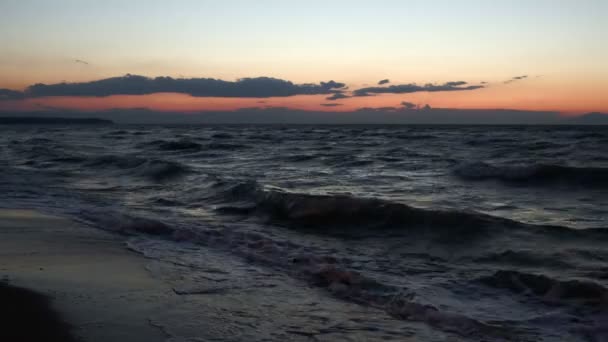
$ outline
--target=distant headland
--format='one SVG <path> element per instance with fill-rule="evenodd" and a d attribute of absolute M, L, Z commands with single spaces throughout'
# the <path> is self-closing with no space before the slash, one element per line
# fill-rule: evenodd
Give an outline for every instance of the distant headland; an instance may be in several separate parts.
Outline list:
<path fill-rule="evenodd" d="M 105 119 L 95 118 L 76 118 L 54 117 L 0 117 L 0 125 L 50 125 L 59 124 L 63 125 L 67 124 L 82 125 L 102 125 L 113 124 L 113 121 Z"/>

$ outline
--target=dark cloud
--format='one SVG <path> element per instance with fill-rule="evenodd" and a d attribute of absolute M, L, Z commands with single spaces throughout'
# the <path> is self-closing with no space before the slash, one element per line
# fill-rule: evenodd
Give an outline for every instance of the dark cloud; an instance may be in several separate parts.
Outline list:
<path fill-rule="evenodd" d="M 403 111 L 422 110 L 430 110 L 432 109 L 430 105 L 429 104 L 425 104 L 425 105 L 421 107 L 420 105 L 415 104 L 411 102 L 404 101 L 400 103 L 403 107 L 400 109 Z"/>
<path fill-rule="evenodd" d="M 504 82 L 504 84 L 507 84 L 528 78 L 528 75 L 523 75 L 521 76 L 516 76 Z"/>
<path fill-rule="evenodd" d="M 42 103 L 36 103 L 38 102 L 34 103 L 34 107 L 35 105 L 36 107 L 46 111 L 70 111 L 59 107 L 54 106 L 50 106 Z"/>
<path fill-rule="evenodd" d="M 388 79 L 382 79 L 384 80 L 380 80 L 378 83 L 378 85 L 382 85 L 390 83 L 390 80 Z"/>
<path fill-rule="evenodd" d="M 325 89 L 338 89 L 345 88 L 346 86 L 344 83 L 336 82 L 332 80 L 328 82 L 320 82 L 321 87 L 322 87 Z M 314 87 L 314 84 L 313 85 Z"/>
<path fill-rule="evenodd" d="M 358 93 L 357 94 L 358 90 L 356 90 L 352 92 L 354 94 L 351 96 L 356 97 L 361 97 L 372 96 L 376 96 L 376 94 L 368 93 Z"/>
<path fill-rule="evenodd" d="M 22 92 L 9 89 L 4 89 L 0 88 L 0 100 L 17 100 L 22 99 L 24 98 L 24 94 Z"/>
<path fill-rule="evenodd" d="M 345 93 L 339 92 L 335 92 L 334 94 L 326 98 L 326 100 L 333 101 L 341 99 L 349 98 L 350 96 L 343 94 Z"/>
<path fill-rule="evenodd" d="M 449 82 L 437 85 L 435 84 L 430 84 L 422 85 L 412 84 L 394 85 L 386 87 L 369 87 L 358 89 L 353 92 L 353 96 L 367 96 L 371 94 L 377 94 L 386 93 L 399 94 L 419 92 L 430 92 L 453 91 L 474 90 L 485 87 L 481 85 L 472 85 L 466 86 L 467 83 L 463 81 L 457 81 L 455 82 Z"/>
<path fill-rule="evenodd" d="M 395 107 L 385 106 L 387 107 L 363 107 L 359 108 L 354 112 L 395 112 L 399 110 L 399 108 Z"/>
<path fill-rule="evenodd" d="M 345 87 L 344 83 L 332 81 L 315 84 L 296 84 L 285 80 L 267 77 L 243 78 L 236 81 L 227 81 L 209 78 L 202 78 L 176 79 L 169 77 L 148 78 L 143 76 L 127 74 L 123 76 L 82 83 L 36 84 L 26 88 L 26 95 L 30 97 L 57 96 L 92 96 L 101 97 L 115 95 L 140 95 L 165 92 L 188 94 L 197 97 L 244 97 L 251 98 L 284 97 L 298 95 L 332 94 Z"/>
<path fill-rule="evenodd" d="M 341 106 L 344 104 L 338 103 L 322 103 L 319 105 L 326 107 L 332 107 Z"/>
<path fill-rule="evenodd" d="M 75 59 L 74 62 L 78 64 L 81 64 L 88 65 L 90 64 L 86 61 L 78 59 Z"/>
<path fill-rule="evenodd" d="M 417 106 L 417 105 L 411 102 L 404 101 L 400 104 L 404 107 L 405 110 L 411 110 L 416 108 Z"/>
<path fill-rule="evenodd" d="M 448 86 L 455 87 L 465 85 L 468 83 L 464 81 L 451 81 L 453 82 L 448 82 L 443 85 Z"/>

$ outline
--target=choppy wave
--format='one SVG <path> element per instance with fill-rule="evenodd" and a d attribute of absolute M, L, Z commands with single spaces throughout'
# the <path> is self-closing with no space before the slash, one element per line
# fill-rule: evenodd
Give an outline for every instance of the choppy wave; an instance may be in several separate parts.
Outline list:
<path fill-rule="evenodd" d="M 446 230 L 469 235 L 483 233 L 488 226 L 518 225 L 517 222 L 474 212 L 452 211 L 446 211 L 416 208 L 405 204 L 370 198 L 360 198 L 347 195 L 315 195 L 289 192 L 279 188 L 265 188 L 254 182 L 245 182 L 229 188 L 221 194 L 231 200 L 240 203 L 247 200 L 250 206 L 221 206 L 220 211 L 250 214 L 266 217 L 274 222 L 328 232 L 340 232 L 339 228 L 347 228 L 353 232 L 357 230 L 367 231 L 371 228 L 405 228 L 428 227 L 438 230 Z"/>
<path fill-rule="evenodd" d="M 520 250 L 507 250 L 502 252 L 492 253 L 475 259 L 476 262 L 487 263 L 505 264 L 516 265 L 526 267 L 536 266 L 541 267 L 552 267 L 556 268 L 563 267 L 571 267 L 573 266 L 563 259 L 565 255 L 545 255 L 542 251 Z"/>
<path fill-rule="evenodd" d="M 493 287 L 507 289 L 517 293 L 532 295 L 538 297 L 544 301 L 564 304 L 569 303 L 608 306 L 608 289 L 597 283 L 580 280 L 561 280 L 540 274 L 534 274 L 511 270 L 500 270 L 490 276 L 481 278 L 480 281 L 485 284 Z"/>
<path fill-rule="evenodd" d="M 179 151 L 183 150 L 194 151 L 202 149 L 202 145 L 196 142 L 190 140 L 184 139 L 179 140 L 168 140 L 170 141 L 162 140 L 158 140 L 148 143 L 148 145 L 154 146 L 160 150 L 171 151 Z"/>
<path fill-rule="evenodd" d="M 133 168 L 138 166 L 146 162 L 146 159 L 133 156 L 119 155 L 102 155 L 89 158 L 84 164 L 90 167 L 113 167 L 123 169 Z"/>
<path fill-rule="evenodd" d="M 250 148 L 250 146 L 243 144 L 239 143 L 219 142 L 212 142 L 205 145 L 206 150 L 207 149 L 214 150 L 233 150 L 246 149 Z"/>
<path fill-rule="evenodd" d="M 123 155 L 103 155 L 105 156 L 94 157 L 86 161 L 85 165 L 89 167 L 108 168 L 114 168 L 128 170 L 129 174 L 146 178 L 157 181 L 161 181 L 171 179 L 183 175 L 189 171 L 187 167 L 182 164 L 175 162 L 156 159 L 147 159 L 133 156 Z"/>
<path fill-rule="evenodd" d="M 299 154 L 295 155 L 290 155 L 285 157 L 285 160 L 289 162 L 304 162 L 313 160 L 318 158 L 318 156 L 316 155 Z"/>
<path fill-rule="evenodd" d="M 231 134 L 227 133 L 216 133 L 212 135 L 211 138 L 216 139 L 231 139 L 234 137 Z"/>
<path fill-rule="evenodd" d="M 139 166 L 134 170 L 134 174 L 148 178 L 157 181 L 162 181 L 171 179 L 179 177 L 189 172 L 189 169 L 182 164 L 176 162 L 160 160 L 149 160 Z"/>
<path fill-rule="evenodd" d="M 558 165 L 541 164 L 535 165 L 509 166 L 497 166 L 481 162 L 476 163 L 461 165 L 454 170 L 455 174 L 463 179 L 472 180 L 481 180 L 494 179 L 506 182 L 513 182 L 524 183 L 534 185 L 545 185 L 559 183 L 574 185 L 597 186 L 608 186 L 608 168 L 592 167 L 578 167 Z"/>
<path fill-rule="evenodd" d="M 13 143 L 18 144 L 22 143 L 23 144 L 27 144 L 36 145 L 43 144 L 45 145 L 55 143 L 53 140 L 46 138 L 32 138 L 22 141 L 24 142 L 13 141 Z"/>
<path fill-rule="evenodd" d="M 190 139 L 183 138 L 178 140 L 156 140 L 140 144 L 141 147 L 150 147 L 162 151 L 179 151 L 194 152 L 202 150 L 237 150 L 250 148 L 247 145 L 229 141 L 228 138 L 216 137 L 219 141 L 214 141 L 204 144 L 199 143 Z"/>
<path fill-rule="evenodd" d="M 86 162 L 87 158 L 83 156 L 64 154 L 66 155 L 56 157 L 51 159 L 50 160 L 50 161 L 60 163 L 81 163 Z"/>
<path fill-rule="evenodd" d="M 435 135 L 429 134 L 399 134 L 394 136 L 395 138 L 407 140 L 419 140 L 434 139 L 439 138 Z"/>
<path fill-rule="evenodd" d="M 469 337 L 491 337 L 496 340 L 502 338 L 507 338 L 514 333 L 506 325 L 491 324 L 471 318 L 463 314 L 450 312 L 428 304 L 419 303 L 414 300 L 415 293 L 404 293 L 395 288 L 377 282 L 358 273 L 341 269 L 331 264 L 316 263 L 313 270 L 299 269 L 308 275 L 310 280 L 314 285 L 323 287 L 330 291 L 334 296 L 364 305 L 382 309 L 392 316 L 402 320 L 423 322 L 441 330 Z"/>
<path fill-rule="evenodd" d="M 413 207 L 406 204 L 375 198 L 363 198 L 350 195 L 319 195 L 292 192 L 276 187 L 265 187 L 254 181 L 242 182 L 232 186 L 230 182 L 219 181 L 215 186 L 217 192 L 204 198 L 216 204 L 216 211 L 226 214 L 253 216 L 270 223 L 307 232 L 348 237 L 359 237 L 389 234 L 416 234 L 435 238 L 436 243 L 445 239 L 449 244 L 469 243 L 479 239 L 495 237 L 506 231 L 522 231 L 528 234 L 537 234 L 566 239 L 589 239 L 603 241 L 608 237 L 608 228 L 573 229 L 567 226 L 545 225 L 535 225 L 473 211 L 449 210 Z"/>

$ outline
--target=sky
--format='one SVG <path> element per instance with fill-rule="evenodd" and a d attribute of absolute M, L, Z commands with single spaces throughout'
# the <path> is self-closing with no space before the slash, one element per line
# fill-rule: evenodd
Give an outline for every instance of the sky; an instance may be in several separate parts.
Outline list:
<path fill-rule="evenodd" d="M 302 110 L 350 112 L 360 108 L 417 107 L 472 109 L 515 109 L 533 111 L 556 111 L 570 116 L 594 111 L 608 112 L 608 0 L 417 1 L 339 1 L 233 1 L 177 0 L 173 1 L 1 0 L 0 8 L 0 110 L 20 111 L 67 109 L 87 111 L 138 108 L 172 112 L 192 112 L 281 107 Z"/>

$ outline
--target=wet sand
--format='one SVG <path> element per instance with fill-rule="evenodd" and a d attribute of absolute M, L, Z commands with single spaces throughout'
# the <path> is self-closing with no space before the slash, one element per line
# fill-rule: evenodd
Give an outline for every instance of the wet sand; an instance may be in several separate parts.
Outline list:
<path fill-rule="evenodd" d="M 47 215 L 32 210 L 1 210 L 0 212 L 0 277 L 3 283 L 12 285 L 0 287 L 0 299 L 8 296 L 14 299 L 3 309 L 14 310 L 19 302 L 45 310 L 48 303 L 47 317 L 55 322 L 51 328 L 61 333 L 67 328 L 60 321 L 66 321 L 71 327 L 71 335 L 84 342 L 127 341 L 133 342 L 142 341 L 152 342 L 165 340 L 169 336 L 149 322 L 149 317 L 169 306 L 174 296 L 170 286 L 161 280 L 153 278 L 145 268 L 146 259 L 139 255 L 126 249 L 124 238 L 84 226 L 66 219 Z M 21 321 L 24 327 L 35 323 Z M 23 289 L 34 291 L 41 296 Z M 54 316 L 53 310 L 60 315 Z"/>

